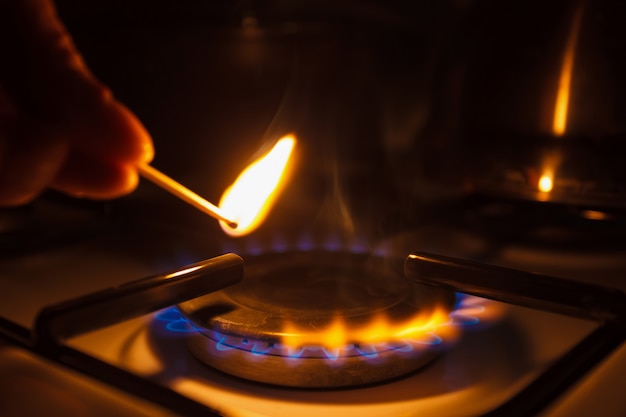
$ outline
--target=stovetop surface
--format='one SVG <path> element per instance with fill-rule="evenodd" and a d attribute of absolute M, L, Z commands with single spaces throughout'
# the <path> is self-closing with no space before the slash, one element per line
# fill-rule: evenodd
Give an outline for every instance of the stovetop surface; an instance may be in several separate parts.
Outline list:
<path fill-rule="evenodd" d="M 183 335 L 164 332 L 164 324 L 150 315 L 115 325 L 71 340 L 70 346 L 179 392 L 227 416 L 338 415 L 380 416 L 389 415 L 423 415 L 464 416 L 481 415 L 509 400 L 596 327 L 595 323 L 514 306 L 506 306 L 502 320 L 489 326 L 465 329 L 462 338 L 425 368 L 389 382 L 351 389 L 331 390 L 308 390 L 288 389 L 248 382 L 213 370 L 200 363 L 187 351 Z M 264 244 L 236 241 L 222 245 L 216 231 L 207 226 L 207 235 L 166 224 L 147 221 L 129 226 L 128 220 L 81 212 L 81 233 L 64 240 L 42 240 L 34 247 L 24 246 L 2 260 L 0 315 L 30 329 L 36 313 L 44 306 L 94 291 L 170 270 L 232 249 L 240 253 L 257 249 Z M 26 398 L 28 390 L 35 389 L 40 399 L 54 398 L 57 384 L 91 393 L 80 397 L 79 405 L 66 405 L 86 410 L 84 415 L 100 415 L 102 398 L 119 398 L 119 415 L 144 415 L 137 405 L 145 402 L 72 372 L 22 349 L 4 345 L 0 357 L 0 373 L 19 382 L 3 391 L 5 399 Z M 600 255 L 536 252 L 529 248 L 510 246 L 499 249 L 494 263 L 611 286 L 624 288 L 620 271 L 625 262 L 619 255 L 606 252 Z M 592 409 L 604 416 L 619 416 L 626 410 L 626 401 L 618 392 L 620 373 L 626 368 L 626 350 L 621 346 L 578 384 L 544 409 L 544 416 L 584 415 Z M 415 249 L 467 258 L 481 258 L 486 244 L 474 235 L 453 230 L 442 230 L 435 225 L 399 235 L 385 241 L 385 250 L 409 251 Z M 57 215 L 54 222 L 44 222 L 56 236 L 67 236 L 68 229 Z M 271 238 L 265 249 L 285 248 L 285 240 Z M 152 404 L 154 415 L 172 413 Z"/>

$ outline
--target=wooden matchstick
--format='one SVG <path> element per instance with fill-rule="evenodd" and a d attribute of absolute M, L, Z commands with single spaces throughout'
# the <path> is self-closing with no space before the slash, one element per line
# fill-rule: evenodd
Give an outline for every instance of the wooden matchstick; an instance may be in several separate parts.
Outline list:
<path fill-rule="evenodd" d="M 218 220 L 224 221 L 232 228 L 237 228 L 237 223 L 224 215 L 219 208 L 186 187 L 149 165 L 145 164 L 138 167 L 138 170 L 141 176 L 166 191 L 182 200 L 208 215 Z"/>

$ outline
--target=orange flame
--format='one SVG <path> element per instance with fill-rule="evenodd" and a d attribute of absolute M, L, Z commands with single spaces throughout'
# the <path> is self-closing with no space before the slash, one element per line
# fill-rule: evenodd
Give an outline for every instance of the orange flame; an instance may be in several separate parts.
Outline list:
<path fill-rule="evenodd" d="M 553 121 L 552 131 L 557 136 L 561 136 L 565 133 L 567 124 L 568 112 L 571 90 L 571 84 L 574 65 L 575 52 L 581 25 L 582 13 L 582 6 L 579 4 L 575 14 L 565 48 L 557 92 Z"/>
<path fill-rule="evenodd" d="M 286 173 L 291 154 L 296 143 L 295 135 L 287 135 L 280 139 L 269 152 L 252 163 L 244 169 L 236 180 L 223 194 L 219 204 L 220 209 L 226 216 L 237 223 L 237 228 L 230 227 L 226 222 L 220 221 L 221 226 L 225 233 L 235 237 L 239 237 L 248 234 L 257 228 L 263 221 L 269 212 L 279 193 L 280 186 L 285 182 Z"/>
<path fill-rule="evenodd" d="M 332 320 L 329 325 L 321 329 L 304 329 L 287 322 L 281 335 L 281 343 L 286 346 L 297 348 L 309 346 L 322 346 L 333 349 L 344 347 L 351 343 L 373 344 L 398 342 L 404 340 L 419 340 L 435 332 L 441 337 L 452 338 L 458 331 L 455 326 L 451 326 L 451 320 L 446 309 L 438 306 L 434 311 L 420 314 L 402 322 L 397 323 L 389 321 L 387 317 L 381 314 L 375 317 L 368 323 L 359 327 L 348 327 L 344 321 L 338 317 Z"/>
<path fill-rule="evenodd" d="M 553 188 L 553 175 L 550 173 L 544 173 L 540 178 L 538 182 L 538 190 L 544 193 L 549 193 Z"/>

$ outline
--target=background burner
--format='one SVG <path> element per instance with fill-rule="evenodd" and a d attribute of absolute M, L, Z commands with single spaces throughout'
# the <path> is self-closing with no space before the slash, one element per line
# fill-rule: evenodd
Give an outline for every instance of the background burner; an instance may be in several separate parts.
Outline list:
<path fill-rule="evenodd" d="M 403 375 L 419 368 L 435 358 L 442 338 L 430 331 L 406 341 L 395 337 L 391 340 L 358 339 L 359 331 L 377 320 L 384 320 L 388 323 L 415 322 L 416 317 L 427 321 L 440 311 L 449 312 L 454 304 L 454 294 L 440 289 L 418 286 L 405 279 L 402 273 L 402 262 L 368 255 L 343 252 L 312 251 L 268 254 L 246 258 L 245 278 L 242 282 L 223 291 L 194 299 L 178 305 L 181 311 L 198 330 L 189 333 L 189 347 L 196 357 L 219 370 L 246 379 L 277 385 L 310 388 L 353 386 L 374 383 Z M 341 326 L 340 333 L 334 333 L 339 322 Z M 333 335 L 341 340 L 332 344 Z"/>

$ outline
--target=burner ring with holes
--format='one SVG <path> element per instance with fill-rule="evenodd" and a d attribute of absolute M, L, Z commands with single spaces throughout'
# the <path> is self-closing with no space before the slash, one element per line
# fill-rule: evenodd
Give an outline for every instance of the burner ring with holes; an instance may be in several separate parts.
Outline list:
<path fill-rule="evenodd" d="M 388 322 L 405 322 L 419 314 L 427 316 L 439 308 L 449 312 L 454 304 L 454 294 L 443 289 L 418 285 L 408 281 L 402 274 L 402 262 L 374 256 L 344 252 L 311 251 L 267 254 L 247 257 L 244 280 L 232 287 L 179 304 L 179 309 L 198 331 L 189 332 L 189 348 L 199 360 L 223 372 L 246 379 L 276 385 L 309 388 L 354 386 L 379 382 L 409 373 L 429 363 L 438 353 L 436 343 L 412 342 L 396 340 L 378 344 L 354 340 L 356 333 L 377 318 L 383 317 Z M 345 331 L 345 343 L 333 347 L 310 341 L 310 335 L 319 332 L 324 336 L 339 319 Z M 301 345 L 290 343 L 285 344 L 285 340 L 303 340 Z M 286 330 L 286 322 L 296 331 Z"/>

